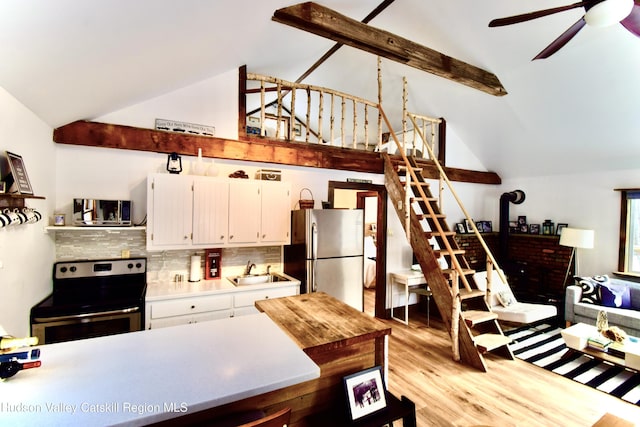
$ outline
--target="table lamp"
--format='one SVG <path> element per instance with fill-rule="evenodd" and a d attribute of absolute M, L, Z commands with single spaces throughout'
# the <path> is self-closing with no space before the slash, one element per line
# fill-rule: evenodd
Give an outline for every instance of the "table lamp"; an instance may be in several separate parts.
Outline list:
<path fill-rule="evenodd" d="M 561 230 L 559 244 L 563 246 L 571 247 L 572 250 L 564 280 L 563 285 L 565 285 L 568 277 L 569 271 L 574 255 L 575 255 L 575 271 L 576 275 L 579 275 L 578 261 L 578 257 L 576 253 L 576 248 L 587 248 L 589 249 L 594 247 L 594 230 L 579 229 L 566 227 Z"/>

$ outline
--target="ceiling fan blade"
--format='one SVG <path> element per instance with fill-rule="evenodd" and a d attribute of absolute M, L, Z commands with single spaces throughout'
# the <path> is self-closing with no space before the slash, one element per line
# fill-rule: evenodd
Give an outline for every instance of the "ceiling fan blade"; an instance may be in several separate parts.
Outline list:
<path fill-rule="evenodd" d="M 563 33 L 555 40 L 535 57 L 532 60 L 548 58 L 569 42 L 586 24 L 584 16 Z"/>
<path fill-rule="evenodd" d="M 621 23 L 625 28 L 636 36 L 640 37 L 640 0 L 635 0 L 635 3 L 631 12 L 626 18 L 621 21 Z"/>
<path fill-rule="evenodd" d="M 493 20 L 489 23 L 489 27 L 493 27 L 504 26 L 523 22 L 535 19 L 568 10 L 584 6 L 590 2 L 586 1 L 581 1 L 574 4 L 537 11 L 514 16 L 496 19 Z"/>

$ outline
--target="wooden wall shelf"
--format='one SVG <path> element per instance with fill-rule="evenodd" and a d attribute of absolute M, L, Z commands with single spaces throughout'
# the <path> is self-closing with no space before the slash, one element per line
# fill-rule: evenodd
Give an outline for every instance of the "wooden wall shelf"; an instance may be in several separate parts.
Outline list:
<path fill-rule="evenodd" d="M 104 231 L 111 232 L 134 231 L 145 231 L 147 226 L 48 226 L 44 228 L 47 232 L 66 231 Z"/>
<path fill-rule="evenodd" d="M 12 209 L 17 208 L 21 209 L 21 208 L 25 207 L 25 199 L 45 199 L 45 197 L 32 195 L 14 194 L 0 194 L 0 208 L 7 208 Z"/>

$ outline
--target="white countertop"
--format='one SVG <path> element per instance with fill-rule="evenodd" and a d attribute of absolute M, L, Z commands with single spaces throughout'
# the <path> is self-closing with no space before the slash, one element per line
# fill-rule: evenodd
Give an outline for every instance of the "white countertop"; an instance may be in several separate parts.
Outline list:
<path fill-rule="evenodd" d="M 300 281 L 283 273 L 276 273 L 291 280 L 288 282 L 274 282 L 252 285 L 236 286 L 226 278 L 207 280 L 202 280 L 198 282 L 190 282 L 186 281 L 182 282 L 160 282 L 149 282 L 147 286 L 146 297 L 146 301 L 148 302 L 170 298 L 177 298 L 191 296 L 200 296 L 225 292 L 237 292 L 289 286 L 300 286 Z"/>
<path fill-rule="evenodd" d="M 41 346 L 41 367 L 22 371 L 0 385 L 0 417 L 3 425 L 75 426 L 125 425 L 136 426 L 160 421 L 210 408 L 320 377 L 320 369 L 265 313 L 219 320 Z"/>

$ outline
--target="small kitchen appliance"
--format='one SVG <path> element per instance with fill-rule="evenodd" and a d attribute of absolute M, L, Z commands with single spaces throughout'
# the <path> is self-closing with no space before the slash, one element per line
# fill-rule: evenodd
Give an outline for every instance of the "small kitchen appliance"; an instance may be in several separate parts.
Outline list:
<path fill-rule="evenodd" d="M 31 335 L 39 339 L 40 344 L 46 344 L 115 334 L 140 330 L 144 327 L 144 307 L 146 291 L 146 258 L 130 258 L 123 259 L 87 260 L 56 262 L 53 267 L 53 293 L 36 305 L 31 310 Z"/>
<path fill-rule="evenodd" d="M 128 226 L 132 225 L 131 205 L 131 200 L 114 200 L 73 198 L 73 224 L 79 226 Z"/>

